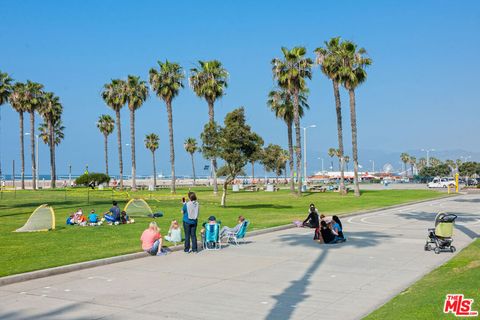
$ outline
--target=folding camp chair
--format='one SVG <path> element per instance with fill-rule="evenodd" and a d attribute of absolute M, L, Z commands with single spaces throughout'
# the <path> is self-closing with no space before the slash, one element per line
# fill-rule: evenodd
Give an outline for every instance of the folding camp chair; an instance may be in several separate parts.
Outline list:
<path fill-rule="evenodd" d="M 203 238 L 203 249 L 206 250 L 217 250 L 221 249 L 221 245 L 219 237 L 220 231 L 220 225 L 218 222 L 214 224 L 208 224 L 208 222 L 205 226 L 205 232 Z"/>
<path fill-rule="evenodd" d="M 244 238 L 246 234 L 247 228 L 249 224 L 249 220 L 245 220 L 240 228 L 240 229 L 237 233 L 231 232 L 227 232 L 224 237 L 226 238 L 226 243 L 231 243 L 239 246 L 239 242 L 244 242 Z"/>

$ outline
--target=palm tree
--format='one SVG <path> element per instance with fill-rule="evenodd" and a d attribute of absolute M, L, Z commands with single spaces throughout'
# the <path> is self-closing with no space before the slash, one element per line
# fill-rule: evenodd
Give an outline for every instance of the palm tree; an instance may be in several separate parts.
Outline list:
<path fill-rule="evenodd" d="M 153 133 L 145 135 L 145 141 L 144 139 L 145 147 L 148 149 L 152 152 L 153 165 L 153 169 L 154 189 L 157 185 L 156 180 L 157 176 L 156 173 L 156 169 L 155 152 L 159 147 L 159 136 L 154 133 Z"/>
<path fill-rule="evenodd" d="M 13 88 L 13 83 L 12 85 L 13 80 L 7 73 L 3 73 L 0 69 L 0 106 L 8 102 L 9 102 L 9 98 L 12 92 Z"/>
<path fill-rule="evenodd" d="M 301 134 L 300 132 L 299 97 L 302 92 L 307 89 L 306 83 L 306 79 L 311 79 L 311 70 L 313 63 L 311 59 L 305 57 L 306 53 L 306 49 L 303 47 L 295 47 L 290 50 L 282 46 L 283 59 L 276 58 L 272 60 L 272 72 L 280 87 L 286 88 L 293 99 L 293 113 L 294 117 L 293 121 L 295 126 L 296 140 L 296 166 L 298 181 L 298 195 L 301 195 L 301 186 L 302 182 L 301 175 Z"/>
<path fill-rule="evenodd" d="M 41 84 L 28 80 L 25 89 L 25 96 L 24 105 L 25 109 L 30 115 L 30 133 L 31 151 L 32 173 L 32 188 L 35 190 L 37 187 L 36 175 L 37 173 L 36 163 L 35 148 L 35 112 L 38 111 L 41 105 L 44 93 L 42 92 L 43 86 Z"/>
<path fill-rule="evenodd" d="M 165 102 L 167 108 L 169 131 L 170 157 L 172 182 L 171 180 L 171 192 L 176 193 L 175 181 L 175 154 L 174 149 L 173 126 L 172 101 L 178 94 L 180 89 L 183 88 L 183 82 L 184 76 L 182 68 L 178 63 L 172 63 L 167 60 L 163 63 L 158 60 L 159 70 L 151 68 L 149 72 L 149 78 L 152 90 L 156 92 L 157 96 Z"/>
<path fill-rule="evenodd" d="M 114 110 L 116 115 L 117 137 L 119 163 L 120 185 L 120 189 L 123 189 L 123 164 L 122 149 L 121 126 L 120 111 L 126 102 L 126 85 L 125 81 L 118 79 L 114 79 L 109 83 L 105 84 L 103 90 L 101 94 L 102 98 L 109 107 Z"/>
<path fill-rule="evenodd" d="M 328 151 L 328 155 L 331 159 L 331 168 L 333 172 L 333 156 L 334 158 L 337 154 L 337 149 L 333 148 L 329 148 Z"/>
<path fill-rule="evenodd" d="M 405 153 L 401 153 L 400 158 L 401 162 L 402 161 L 404 165 L 404 174 L 406 177 L 407 173 L 407 164 L 410 160 L 410 158 L 409 154 Z"/>
<path fill-rule="evenodd" d="M 24 177 L 25 173 L 24 136 L 24 112 L 26 112 L 26 84 L 18 82 L 14 84 L 12 92 L 10 95 L 9 100 L 10 104 L 15 111 L 19 113 L 20 146 L 21 168 L 21 190 L 25 189 L 25 181 Z"/>
<path fill-rule="evenodd" d="M 197 142 L 195 138 L 187 138 L 184 143 L 184 145 L 185 151 L 189 153 L 191 157 L 192 166 L 193 178 L 193 184 L 195 187 L 196 183 L 195 164 L 194 161 L 194 154 L 198 149 Z"/>
<path fill-rule="evenodd" d="M 294 118 L 293 109 L 293 105 L 289 92 L 284 88 L 280 88 L 277 90 L 271 91 L 268 97 L 267 104 L 275 114 L 276 117 L 282 119 L 285 123 L 287 127 L 289 163 L 290 175 L 290 190 L 295 193 L 294 168 L 293 133 L 293 122 Z M 309 108 L 307 101 L 306 92 L 302 92 L 299 96 L 299 117 L 302 118 L 304 114 L 304 110 Z"/>
<path fill-rule="evenodd" d="M 108 136 L 114 131 L 115 123 L 114 119 L 109 115 L 104 114 L 100 116 L 97 123 L 97 127 L 99 130 L 104 136 L 104 146 L 105 166 L 105 171 L 107 176 L 109 175 L 108 162 Z"/>
<path fill-rule="evenodd" d="M 336 37 L 325 42 L 325 48 L 321 47 L 315 49 L 316 57 L 316 63 L 321 65 L 321 70 L 328 78 L 332 80 L 335 101 L 337 122 L 337 131 L 340 168 L 340 179 L 339 194 L 346 194 L 345 190 L 344 173 L 344 151 L 343 140 L 342 117 L 341 104 L 339 88 L 339 83 L 341 83 L 341 78 L 340 69 L 341 65 L 340 54 L 340 37 Z"/>
<path fill-rule="evenodd" d="M 221 98 L 225 94 L 225 90 L 228 86 L 227 80 L 228 78 L 228 71 L 223 67 L 221 62 L 217 60 L 212 60 L 210 61 L 199 61 L 197 67 L 190 69 L 191 76 L 189 78 L 190 85 L 197 96 L 206 100 L 209 110 L 209 121 L 211 125 L 214 121 L 214 105 L 217 99 Z M 213 180 L 214 194 L 218 194 L 217 173 L 217 163 L 216 158 L 212 158 L 211 162 L 213 174 Z"/>
<path fill-rule="evenodd" d="M 132 173 L 132 190 L 136 190 L 136 169 L 135 146 L 135 111 L 141 107 L 148 97 L 148 87 L 146 82 L 142 80 L 137 76 L 128 75 L 128 78 L 126 82 L 126 90 L 125 92 L 127 104 L 130 111 L 130 123 L 131 143 L 130 141 L 131 149 Z"/>
<path fill-rule="evenodd" d="M 427 166 L 427 163 L 426 158 L 422 157 L 418 160 L 417 165 L 417 170 L 421 171 L 423 168 Z"/>
<path fill-rule="evenodd" d="M 416 157 L 410 155 L 409 159 L 409 163 L 411 167 L 411 174 L 413 178 L 414 176 L 414 169 L 416 162 Z"/>
<path fill-rule="evenodd" d="M 342 61 L 342 64 L 339 72 L 341 77 L 343 86 L 348 90 L 350 101 L 350 112 L 352 136 L 352 147 L 354 171 L 354 184 L 355 196 L 360 196 L 360 192 L 358 178 L 358 154 L 357 131 L 356 110 L 355 91 L 358 86 L 366 81 L 367 75 L 364 67 L 371 65 L 372 61 L 370 58 L 366 57 L 366 50 L 363 48 L 357 48 L 357 45 L 350 41 L 344 41 L 341 45 L 341 49 L 339 53 Z"/>
<path fill-rule="evenodd" d="M 55 146 L 58 146 L 64 138 L 64 132 L 65 128 L 60 118 L 53 124 L 53 141 Z M 40 124 L 38 128 L 39 132 L 39 136 L 45 144 L 49 145 L 50 141 L 50 132 L 47 123 L 44 122 Z"/>
<path fill-rule="evenodd" d="M 348 165 L 350 161 L 350 156 L 346 155 L 345 154 L 343 158 L 346 165 L 347 173 L 349 170 Z"/>
<path fill-rule="evenodd" d="M 54 143 L 55 136 L 54 127 L 55 123 L 60 122 L 61 115 L 63 111 L 63 107 L 60 101 L 58 96 L 56 96 L 51 92 L 46 92 L 43 97 L 42 102 L 38 110 L 38 111 L 43 118 L 45 123 L 47 126 L 48 136 L 47 143 L 49 147 L 50 153 L 51 180 L 51 188 L 56 188 L 56 172 L 55 149 L 56 143 Z"/>

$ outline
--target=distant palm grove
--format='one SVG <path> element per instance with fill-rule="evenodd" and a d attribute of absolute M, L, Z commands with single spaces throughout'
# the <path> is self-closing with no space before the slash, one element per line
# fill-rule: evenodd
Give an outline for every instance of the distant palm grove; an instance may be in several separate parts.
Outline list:
<path fill-rule="evenodd" d="M 191 90 L 208 105 L 208 120 L 200 137 L 202 141 L 198 146 L 196 138 L 190 137 L 184 143 L 184 150 L 191 158 L 194 185 L 196 180 L 194 154 L 200 151 L 211 163 L 214 194 L 218 192 L 217 176 L 226 177 L 223 187 L 225 198 L 227 185 L 239 175 L 244 175 L 243 166 L 251 163 L 254 178 L 253 166 L 257 162 L 262 163 L 268 171 L 273 171 L 278 176 L 284 174 L 288 163 L 291 192 L 300 194 L 302 185 L 306 177 L 302 177 L 302 146 L 300 121 L 309 107 L 307 94 L 316 88 L 308 88 L 307 81 L 312 78 L 313 66 L 317 64 L 322 72 L 332 83 L 337 128 L 338 148 L 331 148 L 339 161 L 340 181 L 339 194 L 345 194 L 344 167 L 350 158 L 344 155 L 342 112 L 340 93 L 341 88 L 348 91 L 355 195 L 360 196 L 358 181 L 358 154 L 355 91 L 367 78 L 366 67 L 372 63 L 365 50 L 352 42 L 337 37 L 331 39 L 313 51 L 313 58 L 308 57 L 306 48 L 300 46 L 289 49 L 282 46 L 279 56 L 271 60 L 272 75 L 276 84 L 272 91 L 266 94 L 266 103 L 276 117 L 286 124 L 286 151 L 277 145 L 270 144 L 264 148 L 264 140 L 244 122 L 244 108 L 237 109 L 227 115 L 224 128 L 218 125 L 215 118 L 215 103 L 225 95 L 228 85 L 229 74 L 219 60 L 200 61 L 186 73 L 180 64 L 168 60 L 160 61 L 148 71 L 148 80 L 142 80 L 140 76 L 130 75 L 123 79 L 114 79 L 104 84 L 100 97 L 113 112 L 115 117 L 105 114 L 98 115 L 97 126 L 104 139 L 105 173 L 109 175 L 108 136 L 116 131 L 119 169 L 119 188 L 124 188 L 124 169 L 120 110 L 126 106 L 129 111 L 132 190 L 136 190 L 136 162 L 135 115 L 149 97 L 150 91 L 157 96 L 160 104 L 166 107 L 169 133 L 168 140 L 170 152 L 171 180 L 171 192 L 175 194 L 176 188 L 173 107 L 187 80 Z M 62 113 L 63 107 L 59 97 L 45 89 L 43 85 L 29 80 L 25 83 L 15 81 L 6 73 L 0 72 L 0 105 L 9 104 L 19 115 L 19 125 L 21 177 L 21 188 L 25 189 L 24 118 L 28 114 L 30 122 L 30 148 L 32 168 L 32 188 L 37 189 L 35 157 L 35 113 L 39 114 L 44 122 L 38 127 L 42 141 L 48 145 L 50 150 L 51 187 L 55 188 L 56 175 L 55 148 L 63 139 Z M 159 136 L 152 132 L 144 137 L 145 148 L 152 153 L 154 185 L 156 185 L 155 153 L 161 141 Z M 225 164 L 221 168 L 218 163 L 219 159 Z M 242 132 L 243 137 L 239 136 L 235 132 Z M 404 157 L 405 164 L 411 161 Z"/>

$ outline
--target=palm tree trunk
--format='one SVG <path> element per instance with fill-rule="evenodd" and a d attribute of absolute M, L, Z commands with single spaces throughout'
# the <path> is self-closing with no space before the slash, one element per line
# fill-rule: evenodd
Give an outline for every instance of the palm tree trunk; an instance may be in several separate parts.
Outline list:
<path fill-rule="evenodd" d="M 350 105 L 350 116 L 351 120 L 352 140 L 352 152 L 353 156 L 354 174 L 354 190 L 355 196 L 360 196 L 359 184 L 358 177 L 358 150 L 357 135 L 356 112 L 355 93 L 353 89 L 349 89 Z"/>
<path fill-rule="evenodd" d="M 56 186 L 55 168 L 54 159 L 54 133 L 52 121 L 51 119 L 47 119 L 47 127 L 49 135 L 48 138 L 48 143 L 50 154 L 50 162 L 51 176 L 51 180 L 50 185 L 53 190 Z"/>
<path fill-rule="evenodd" d="M 194 155 L 195 154 L 191 153 L 192 168 L 193 174 L 193 186 L 197 185 L 196 184 L 196 175 L 195 170 Z"/>
<path fill-rule="evenodd" d="M 20 125 L 19 123 L 20 131 L 20 138 L 21 168 L 21 189 L 24 190 L 25 188 L 25 165 L 24 144 L 24 114 L 22 110 L 20 113 L 19 111 Z"/>
<path fill-rule="evenodd" d="M 218 193 L 217 174 L 217 162 L 216 158 L 212 158 L 214 159 L 211 159 L 211 163 L 213 175 L 213 191 L 216 196 Z M 209 120 L 212 124 L 214 121 L 214 102 L 212 101 L 208 101 L 209 113 Z"/>
<path fill-rule="evenodd" d="M 35 190 L 37 188 L 36 173 L 36 166 L 35 145 L 35 114 L 32 110 L 32 112 L 30 112 L 30 129 L 31 147 L 31 151 L 32 171 L 32 188 Z"/>
<path fill-rule="evenodd" d="M 120 110 L 116 110 L 116 116 L 117 136 L 118 152 L 119 160 L 119 164 L 120 184 L 120 189 L 123 189 L 124 185 L 123 178 L 123 167 L 122 146 L 121 129 Z"/>
<path fill-rule="evenodd" d="M 337 124 L 337 131 L 339 151 L 339 163 L 340 179 L 339 194 L 345 194 L 344 169 L 344 154 L 343 135 L 342 120 L 341 103 L 339 90 L 339 86 L 337 81 L 333 81 L 333 87 L 335 99 L 336 108 Z"/>
<path fill-rule="evenodd" d="M 131 148 L 131 152 L 132 172 L 132 190 L 136 190 L 136 169 L 135 148 L 135 111 L 132 109 L 130 109 L 130 124 L 131 142 L 130 140 Z"/>
<path fill-rule="evenodd" d="M 294 94 L 294 119 L 296 139 L 296 164 L 298 189 L 297 193 L 299 197 L 301 194 L 302 179 L 301 164 L 302 157 L 301 154 L 301 134 L 300 129 L 299 106 L 299 93 L 297 88 Z"/>
<path fill-rule="evenodd" d="M 170 155 L 171 169 L 171 193 L 176 193 L 176 189 L 175 182 L 176 184 L 175 171 L 175 156 L 174 147 L 173 126 L 173 119 L 171 101 L 167 101 L 169 102 L 166 102 L 168 118 L 169 132 Z"/>
<path fill-rule="evenodd" d="M 154 190 L 155 190 L 157 183 L 156 176 L 157 178 L 156 169 L 155 153 L 156 152 L 152 151 L 153 167 L 153 176 L 154 186 Z"/>
<path fill-rule="evenodd" d="M 289 161 L 290 177 L 291 181 L 290 182 L 290 190 L 291 192 L 295 192 L 294 170 L 294 160 L 293 139 L 293 132 L 292 127 L 293 125 L 291 121 L 288 124 L 287 122 L 288 140 Z"/>
<path fill-rule="evenodd" d="M 109 175 L 108 160 L 108 134 L 104 134 L 104 146 L 105 164 L 105 172 L 107 176 Z"/>

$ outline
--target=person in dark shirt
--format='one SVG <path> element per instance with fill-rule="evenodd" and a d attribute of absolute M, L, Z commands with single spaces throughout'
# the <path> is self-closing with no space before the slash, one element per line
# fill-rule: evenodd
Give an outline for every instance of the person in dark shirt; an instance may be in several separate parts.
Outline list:
<path fill-rule="evenodd" d="M 310 204 L 310 207 L 308 216 L 303 222 L 303 226 L 311 228 L 318 228 L 319 226 L 319 219 L 318 210 L 316 209 L 314 204 Z"/>
<path fill-rule="evenodd" d="M 336 241 L 335 235 L 332 231 L 328 226 L 326 222 L 322 220 L 320 224 L 320 232 L 324 243 L 328 244 L 337 242 Z"/>
<path fill-rule="evenodd" d="M 120 209 L 116 201 L 113 201 L 113 205 L 109 210 L 104 216 L 105 220 L 109 223 L 113 223 L 121 221 L 120 220 Z"/>

